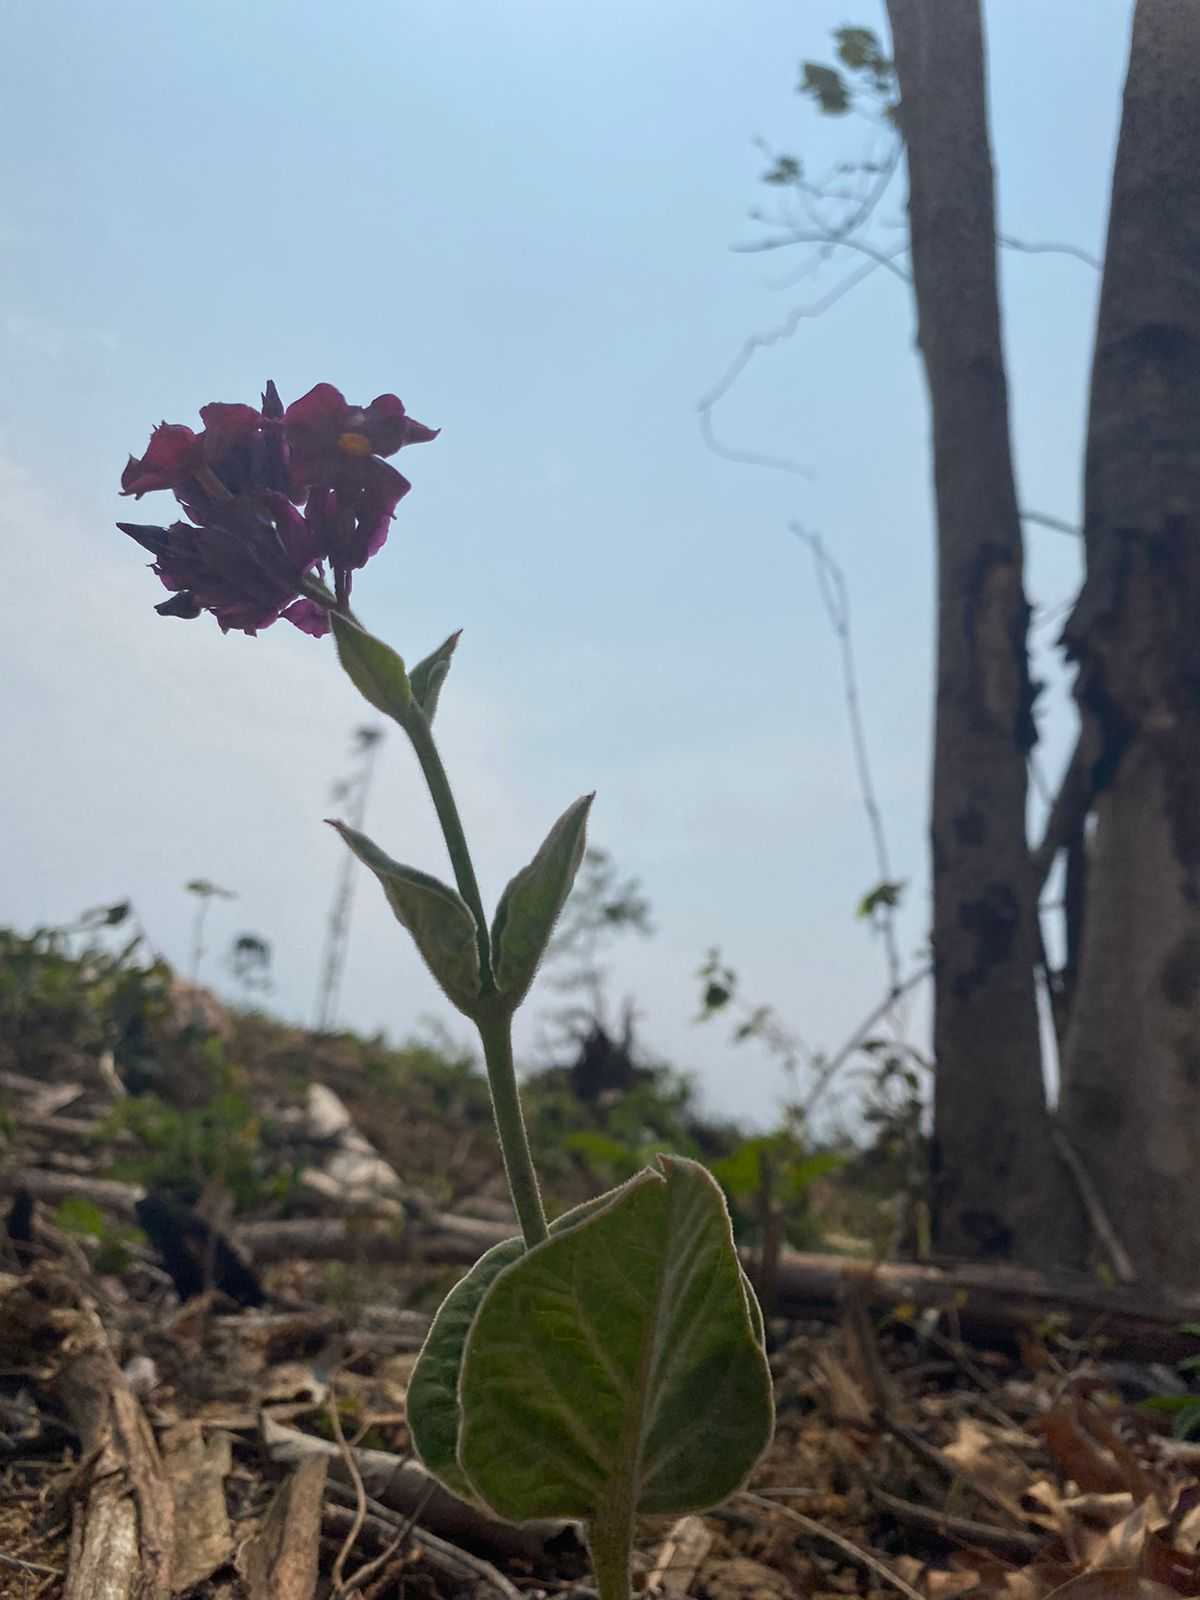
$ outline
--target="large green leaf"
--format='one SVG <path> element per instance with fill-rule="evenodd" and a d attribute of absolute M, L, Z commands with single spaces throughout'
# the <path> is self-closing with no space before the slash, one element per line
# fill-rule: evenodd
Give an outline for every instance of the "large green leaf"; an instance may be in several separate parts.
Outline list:
<path fill-rule="evenodd" d="M 773 1421 L 770 1375 L 751 1310 L 721 1190 L 702 1166 L 680 1158 L 660 1157 L 660 1171 L 644 1171 L 615 1193 L 593 1217 L 533 1248 L 496 1275 L 469 1329 L 461 1374 L 459 1464 L 480 1499 L 507 1518 L 576 1517 L 611 1527 L 616 1506 L 628 1513 L 676 1513 L 714 1505 L 740 1486 L 769 1440 Z"/>
<path fill-rule="evenodd" d="M 499 1272 L 524 1254 L 524 1242 L 518 1236 L 491 1247 L 450 1292 L 437 1311 L 410 1377 L 406 1399 L 406 1418 L 413 1446 L 422 1464 L 450 1490 L 464 1499 L 474 1499 L 472 1488 L 458 1464 L 459 1409 L 458 1388 L 463 1350 L 472 1321 L 485 1294 Z"/>
<path fill-rule="evenodd" d="M 501 896 L 494 919 L 492 937 L 493 967 L 498 988 L 509 1005 L 515 1009 L 527 993 L 571 888 L 585 850 L 587 817 L 594 795 L 586 795 L 572 804 L 558 819 L 532 861 L 511 880 Z"/>
<path fill-rule="evenodd" d="M 364 834 L 334 820 L 332 824 L 356 856 L 375 873 L 398 920 L 409 930 L 424 961 L 449 1000 L 468 1015 L 473 1016 L 481 990 L 476 924 L 469 908 L 457 892 L 433 876 L 393 861 Z"/>
<path fill-rule="evenodd" d="M 435 1316 L 409 1380 L 406 1402 L 406 1418 L 414 1447 L 423 1465 L 453 1492 L 468 1500 L 475 1496 L 457 1461 L 460 1422 L 459 1383 L 464 1347 L 473 1319 L 489 1287 L 500 1271 L 524 1254 L 524 1242 L 517 1237 L 499 1243 L 486 1252 L 446 1297 Z M 596 1212 L 613 1197 L 606 1194 L 570 1210 L 551 1224 L 551 1234 L 558 1234 Z"/>
<path fill-rule="evenodd" d="M 402 658 L 389 646 L 334 610 L 330 615 L 340 663 L 362 695 L 375 708 L 401 722 L 413 701 L 412 688 Z"/>

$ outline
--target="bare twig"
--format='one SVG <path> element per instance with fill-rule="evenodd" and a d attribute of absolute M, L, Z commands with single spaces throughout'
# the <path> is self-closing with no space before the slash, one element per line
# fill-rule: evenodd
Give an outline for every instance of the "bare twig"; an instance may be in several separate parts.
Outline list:
<path fill-rule="evenodd" d="M 345 1593 L 347 1586 L 343 1576 L 345 1564 L 361 1531 L 367 1508 L 367 1496 L 354 1451 L 348 1445 L 341 1420 L 335 1388 L 331 1377 L 328 1410 L 331 1427 L 341 1458 L 351 1482 L 355 1498 L 355 1516 L 333 1565 L 332 1578 L 333 1591 L 336 1596 Z"/>
<path fill-rule="evenodd" d="M 0 1563 L 18 1570 L 32 1574 L 41 1575 L 62 1579 L 65 1575 L 62 1569 L 27 1560 L 19 1556 L 7 1554 L 0 1550 Z"/>
<path fill-rule="evenodd" d="M 895 257 L 907 252 L 908 246 L 887 250 L 879 248 L 863 240 L 849 237 L 832 237 L 824 233 L 805 230 L 796 230 L 781 236 L 733 246 L 735 253 L 749 254 L 766 252 L 799 244 L 823 245 L 831 249 L 846 248 L 866 257 L 905 283 L 911 283 L 911 275 L 897 264 Z"/>
<path fill-rule="evenodd" d="M 962 1469 L 941 1450 L 927 1441 L 916 1430 L 884 1413 L 879 1413 L 876 1419 L 879 1427 L 902 1443 L 920 1460 L 932 1468 L 948 1481 L 962 1484 L 1006 1519 L 1016 1520 L 1016 1512 L 1008 1500 L 988 1484 Z"/>
<path fill-rule="evenodd" d="M 835 1075 L 869 1036 L 872 1030 L 888 1013 L 899 999 L 932 975 L 933 965 L 927 965 L 908 975 L 895 991 L 889 991 L 858 1025 L 839 1049 L 823 1066 L 803 1105 L 803 1115 L 809 1116 Z"/>
<path fill-rule="evenodd" d="M 1032 855 L 1036 886 L 1039 894 L 1044 887 L 1059 852 L 1065 848 L 1083 820 L 1091 800 L 1089 769 L 1093 758 L 1091 742 L 1081 733 L 1077 740 L 1072 756 L 1052 802 L 1041 840 Z"/>
<path fill-rule="evenodd" d="M 851 629 L 848 585 L 842 568 L 829 551 L 821 535 L 792 522 L 789 530 L 811 550 L 818 584 L 841 654 L 844 695 L 860 792 L 872 839 L 880 883 L 892 882 L 892 869 L 883 818 L 878 800 L 866 742 Z M 900 987 L 900 959 L 895 930 L 895 907 L 884 903 L 876 922 L 883 939 L 890 995 L 896 997 Z"/>
<path fill-rule="evenodd" d="M 898 1520 L 925 1531 L 941 1535 L 949 1539 L 1026 1561 L 1035 1559 L 1045 1548 L 1046 1540 L 1043 1535 L 1012 1528 L 1004 1528 L 944 1512 L 936 1508 L 917 1504 L 891 1494 L 868 1482 L 868 1493 L 876 1504 Z"/>
<path fill-rule="evenodd" d="M 701 432 L 707 446 L 725 459 L 811 477 L 811 470 L 794 460 L 728 446 L 717 438 L 713 429 L 712 414 L 716 406 L 728 393 L 759 351 L 790 338 L 804 320 L 819 317 L 839 302 L 879 269 L 878 261 L 868 260 L 843 278 L 826 293 L 813 301 L 794 307 L 785 319 L 775 327 L 749 336 L 723 375 L 697 403 Z M 907 249 L 907 244 L 896 249 L 897 256 Z"/>
<path fill-rule="evenodd" d="M 492 1564 L 433 1534 L 423 1527 L 420 1534 L 422 1555 L 429 1565 L 457 1582 L 480 1585 L 506 1600 L 520 1600 L 519 1590 Z M 399 1519 L 388 1508 L 368 1497 L 368 1509 L 361 1529 L 382 1546 L 390 1543 L 397 1529 Z M 355 1512 L 347 1505 L 326 1503 L 324 1515 L 327 1525 L 339 1532 L 347 1531 L 355 1520 Z M 352 1491 L 332 1482 L 328 1491 L 331 1500 L 351 1499 Z"/>
<path fill-rule="evenodd" d="M 1023 509 L 1018 513 L 1022 521 L 1045 527 L 1075 537 L 1082 537 L 1082 529 L 1066 520 L 1049 514 L 1030 509 Z"/>
<path fill-rule="evenodd" d="M 752 1505 L 759 1510 L 769 1510 L 784 1517 L 801 1528 L 812 1538 L 824 1541 L 835 1547 L 857 1565 L 869 1571 L 902 1594 L 909 1600 L 924 1600 L 920 1593 L 876 1556 L 834 1531 L 788 1506 L 754 1493 L 743 1492 L 737 1498 Z"/>
<path fill-rule="evenodd" d="M 1098 258 L 1082 248 L 1067 242 L 1044 242 L 1020 240 L 1010 235 L 997 233 L 997 242 L 1003 247 L 1024 253 L 1035 254 L 1061 254 L 1075 259 L 1098 271 L 1102 270 L 1103 262 Z"/>
<path fill-rule="evenodd" d="M 1105 1209 L 1098 1190 L 1079 1155 L 1061 1127 L 1055 1126 L 1052 1131 L 1052 1139 L 1057 1152 L 1069 1171 L 1095 1236 L 1106 1252 L 1115 1277 L 1121 1284 L 1131 1284 L 1137 1281 L 1137 1272 Z"/>

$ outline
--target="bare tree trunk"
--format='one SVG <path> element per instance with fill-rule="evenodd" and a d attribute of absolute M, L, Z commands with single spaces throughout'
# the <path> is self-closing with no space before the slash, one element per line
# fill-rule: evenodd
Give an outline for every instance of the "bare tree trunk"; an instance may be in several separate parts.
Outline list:
<path fill-rule="evenodd" d="M 1027 754 L 1035 738 L 1026 648 L 1028 609 L 1023 587 L 1023 546 L 1010 450 L 1007 391 L 997 291 L 994 198 L 987 120 L 983 35 L 978 0 L 888 0 L 908 162 L 911 242 L 918 331 L 931 403 L 937 522 L 938 642 L 932 829 L 936 1064 L 933 1195 L 934 1239 L 943 1252 L 1049 1264 L 1061 1255 L 1059 1225 L 1067 1215 L 1064 1176 L 1052 1150 L 1045 1100 L 1034 978 L 1037 955 L 1036 886 L 1026 839 Z"/>
<path fill-rule="evenodd" d="M 1141 1276 L 1180 1289 L 1200 1283 L 1200 1211 L 1194 1194 L 1200 1166 L 1200 82 L 1200 5 L 1172 0 L 1138 0 L 1117 156 L 1093 371 L 1085 481 L 1086 582 L 1063 638 L 1079 668 L 1074 695 L 1099 755 L 1090 774 L 1095 800 L 1079 971 L 1065 1053 L 1061 1115 L 1069 1137 L 1099 1188 Z"/>

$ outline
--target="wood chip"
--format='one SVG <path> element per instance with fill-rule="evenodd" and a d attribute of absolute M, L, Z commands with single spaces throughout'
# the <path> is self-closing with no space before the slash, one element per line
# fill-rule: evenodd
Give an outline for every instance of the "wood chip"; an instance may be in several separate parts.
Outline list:
<path fill-rule="evenodd" d="M 701 1517 L 690 1515 L 681 1518 L 673 1525 L 660 1546 L 646 1584 L 647 1592 L 676 1597 L 688 1594 L 713 1544 L 713 1534 Z"/>
<path fill-rule="evenodd" d="M 278 1489 L 260 1529 L 244 1544 L 238 1554 L 237 1565 L 246 1585 L 249 1600 L 311 1600 L 316 1589 L 323 1502 L 328 1463 L 324 1456 L 311 1456 L 303 1460 Z"/>
<path fill-rule="evenodd" d="M 226 1508 L 224 1482 L 232 1464 L 229 1436 L 216 1432 L 206 1440 L 200 1423 L 188 1420 L 169 1429 L 162 1439 L 163 1465 L 172 1490 L 175 1512 L 175 1539 L 172 1581 L 174 1590 L 185 1590 L 212 1576 L 233 1557 L 235 1543 Z"/>

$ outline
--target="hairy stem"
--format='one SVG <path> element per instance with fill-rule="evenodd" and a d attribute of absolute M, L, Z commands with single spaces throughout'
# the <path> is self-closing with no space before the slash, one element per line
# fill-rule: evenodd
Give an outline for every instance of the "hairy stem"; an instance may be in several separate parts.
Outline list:
<path fill-rule="evenodd" d="M 511 1011 L 497 1002 L 487 922 L 471 857 L 449 781 L 425 716 L 414 704 L 403 722 L 422 769 L 441 827 L 460 893 L 475 918 L 483 995 L 482 1007 L 475 1019 L 482 1043 L 497 1130 L 510 1192 L 527 1248 L 547 1238 L 547 1225 L 519 1097 L 511 1040 Z"/>
<path fill-rule="evenodd" d="M 490 939 L 480 892 L 468 846 L 451 787 L 428 722 L 422 711 L 413 703 L 402 723 L 417 756 L 439 820 L 459 891 L 475 919 L 482 989 L 485 996 L 495 993 L 495 984 L 491 966 Z"/>
<path fill-rule="evenodd" d="M 510 1012 L 497 1006 L 487 1006 L 475 1020 L 483 1046 L 494 1114 L 509 1187 L 526 1247 L 530 1248 L 547 1238 L 547 1225 L 521 1107 L 512 1049 Z"/>
<path fill-rule="evenodd" d="M 627 1503 L 603 1509 L 587 1526 L 587 1541 L 591 1555 L 596 1587 L 600 1600 L 631 1600 L 631 1575 L 630 1570 L 633 1535 L 633 1513 Z"/>

